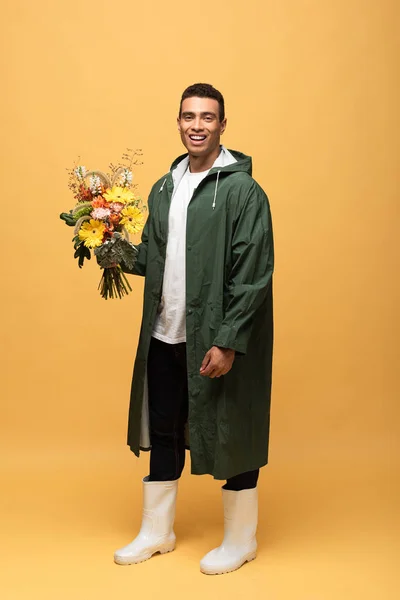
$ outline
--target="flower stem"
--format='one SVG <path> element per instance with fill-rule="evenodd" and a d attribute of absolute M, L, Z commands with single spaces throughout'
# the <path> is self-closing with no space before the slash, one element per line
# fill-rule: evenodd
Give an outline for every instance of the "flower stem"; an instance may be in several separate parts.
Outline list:
<path fill-rule="evenodd" d="M 118 296 L 120 299 L 124 296 L 129 294 L 132 289 L 120 265 L 117 266 L 103 269 L 103 273 L 98 288 L 102 297 L 107 300 L 109 298 L 113 299 Z"/>

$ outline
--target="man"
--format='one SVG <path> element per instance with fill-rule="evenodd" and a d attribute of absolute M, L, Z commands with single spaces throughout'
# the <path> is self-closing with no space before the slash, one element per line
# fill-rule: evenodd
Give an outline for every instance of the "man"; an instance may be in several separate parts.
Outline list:
<path fill-rule="evenodd" d="M 209 84 L 196 84 L 186 89 L 182 96 L 177 124 L 186 153 L 174 161 L 169 172 L 153 185 L 148 202 L 149 213 L 135 267 L 130 270 L 123 265 L 124 271 L 145 277 L 143 318 L 132 384 L 128 432 L 128 443 L 135 454 L 151 449 L 149 476 L 143 480 L 143 518 L 139 535 L 127 546 L 115 552 L 114 560 L 121 565 L 146 561 L 156 552 L 165 553 L 175 549 L 174 519 L 178 482 L 185 464 L 185 447 L 190 449 L 192 474 L 208 474 L 227 481 L 222 490 L 225 520 L 224 539 L 220 547 L 207 554 L 200 563 L 201 571 L 207 574 L 228 573 L 256 557 L 256 535 L 258 508 L 257 483 L 260 468 L 267 463 L 269 425 L 273 335 L 272 278 L 274 257 L 272 225 L 268 198 L 251 176 L 251 158 L 219 144 L 226 127 L 223 96 Z"/>

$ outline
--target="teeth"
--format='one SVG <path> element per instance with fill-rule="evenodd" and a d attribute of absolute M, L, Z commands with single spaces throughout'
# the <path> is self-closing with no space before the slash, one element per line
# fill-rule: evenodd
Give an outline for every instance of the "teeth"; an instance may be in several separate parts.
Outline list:
<path fill-rule="evenodd" d="M 197 141 L 204 140 L 205 138 L 205 136 L 197 136 L 191 135 L 190 138 Z"/>

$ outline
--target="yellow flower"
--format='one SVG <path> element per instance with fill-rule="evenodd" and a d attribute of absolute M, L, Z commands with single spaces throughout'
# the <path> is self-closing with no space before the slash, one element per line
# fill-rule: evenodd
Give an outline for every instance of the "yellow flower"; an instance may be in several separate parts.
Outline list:
<path fill-rule="evenodd" d="M 124 209 L 120 213 L 122 217 L 120 224 L 124 225 L 127 231 L 132 234 L 141 231 L 143 228 L 143 215 L 139 209 L 131 206 Z"/>
<path fill-rule="evenodd" d="M 101 221 L 90 219 L 90 221 L 85 221 L 82 225 L 80 229 L 78 234 L 80 240 L 84 240 L 84 245 L 89 248 L 94 248 L 101 245 L 103 242 L 103 236 L 105 229 L 105 225 Z"/>
<path fill-rule="evenodd" d="M 106 191 L 102 196 L 109 202 L 117 202 L 121 203 L 126 204 L 133 201 L 135 197 L 133 193 L 129 189 L 117 186 L 113 186 L 113 188 Z"/>

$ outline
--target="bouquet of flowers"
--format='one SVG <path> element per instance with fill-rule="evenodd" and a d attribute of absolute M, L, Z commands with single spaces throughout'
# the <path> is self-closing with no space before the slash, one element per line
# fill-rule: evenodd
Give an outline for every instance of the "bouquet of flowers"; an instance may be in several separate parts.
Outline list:
<path fill-rule="evenodd" d="M 140 232 L 143 228 L 145 207 L 140 197 L 135 194 L 137 186 L 132 184 L 133 175 L 131 166 L 139 164 L 137 157 L 141 152 L 128 149 L 128 153 L 123 155 L 122 160 L 127 161 L 127 165 L 120 163 L 116 165 L 110 164 L 110 174 L 95 170 L 88 171 L 84 166 L 76 166 L 72 169 L 67 169 L 69 173 L 69 187 L 73 193 L 76 204 L 68 213 L 61 213 L 60 218 L 69 226 L 75 227 L 73 240 L 75 252 L 74 257 L 78 259 L 79 269 L 83 266 L 85 258 L 89 260 L 93 250 L 103 271 L 99 286 L 101 295 L 104 299 L 121 297 L 132 291 L 128 281 L 120 265 L 122 261 L 130 270 L 136 261 L 137 249 L 129 240 L 129 234 Z"/>

